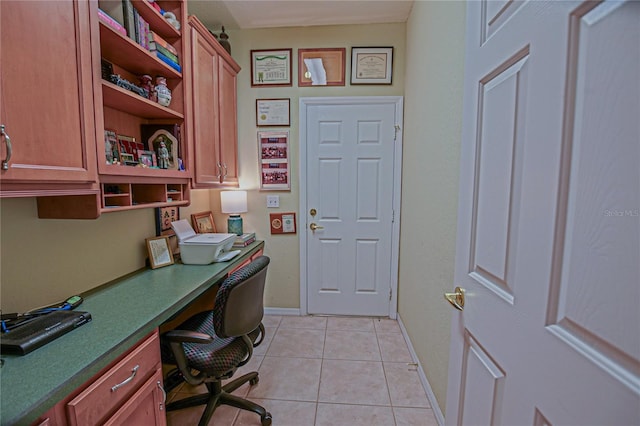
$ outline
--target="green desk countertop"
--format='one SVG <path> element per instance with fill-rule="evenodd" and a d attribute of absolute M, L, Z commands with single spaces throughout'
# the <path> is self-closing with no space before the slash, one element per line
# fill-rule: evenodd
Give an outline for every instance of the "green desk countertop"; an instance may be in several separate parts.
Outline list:
<path fill-rule="evenodd" d="M 144 337 L 184 308 L 221 279 L 232 269 L 264 246 L 260 240 L 243 249 L 239 256 L 228 262 L 205 265 L 185 265 L 180 263 L 153 270 L 145 270 L 131 275 L 84 295 L 84 302 L 76 309 L 91 313 L 92 321 L 24 356 L 3 355 L 4 364 L 0 369 L 0 419 L 2 425 L 28 425 L 124 353 Z"/>

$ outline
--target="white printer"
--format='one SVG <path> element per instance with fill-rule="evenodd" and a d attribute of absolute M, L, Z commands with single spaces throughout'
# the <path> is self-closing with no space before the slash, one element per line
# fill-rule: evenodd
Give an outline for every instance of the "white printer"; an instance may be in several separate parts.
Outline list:
<path fill-rule="evenodd" d="M 205 265 L 215 262 L 222 262 L 230 260 L 242 251 L 240 250 L 231 250 L 237 236 L 236 234 L 210 233 L 197 234 L 186 219 L 182 219 L 177 221 L 172 221 L 171 226 L 178 238 L 182 263 L 187 264 Z"/>

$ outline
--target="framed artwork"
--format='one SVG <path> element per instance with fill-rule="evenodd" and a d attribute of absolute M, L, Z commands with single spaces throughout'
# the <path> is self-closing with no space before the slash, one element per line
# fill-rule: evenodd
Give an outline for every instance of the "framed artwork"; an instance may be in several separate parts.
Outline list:
<path fill-rule="evenodd" d="M 120 150 L 120 161 L 126 164 L 124 159 L 122 157 L 123 154 L 128 154 L 126 158 L 128 162 L 132 158 L 128 155 L 131 155 L 133 159 L 131 161 L 136 164 L 138 160 L 137 157 L 137 151 L 145 149 L 144 143 L 138 141 L 133 137 L 118 134 L 117 138 Z"/>
<path fill-rule="evenodd" d="M 298 87 L 311 86 L 345 86 L 345 66 L 346 48 L 312 48 L 310 49 L 298 49 Z"/>
<path fill-rule="evenodd" d="M 256 126 L 290 126 L 290 98 L 282 98 L 280 99 L 256 99 Z"/>
<path fill-rule="evenodd" d="M 193 227 L 196 233 L 216 233 L 217 231 L 211 210 L 206 212 L 204 212 L 193 214 L 191 216 Z"/>
<path fill-rule="evenodd" d="M 260 50 L 250 50 L 251 60 L 251 87 L 265 87 L 292 86 L 292 78 L 291 63 L 292 49 L 286 49 Z"/>
<path fill-rule="evenodd" d="M 296 215 L 294 211 L 289 213 L 270 213 L 270 230 L 271 234 L 296 234 Z"/>
<path fill-rule="evenodd" d="M 170 265 L 174 263 L 174 261 L 168 238 L 164 236 L 157 237 L 146 238 L 146 244 L 151 268 L 154 269 L 161 267 Z"/>
<path fill-rule="evenodd" d="M 290 179 L 289 156 L 288 145 L 289 135 L 289 131 L 258 131 L 258 141 L 260 157 L 259 163 L 260 171 L 260 190 L 290 190 Z"/>
<path fill-rule="evenodd" d="M 137 165 L 137 163 L 133 154 L 126 153 L 122 152 L 120 155 L 120 162 L 125 165 L 132 166 Z"/>
<path fill-rule="evenodd" d="M 376 84 L 387 85 L 392 84 L 393 47 L 353 47 L 351 54 L 351 85 L 366 84 Z"/>
<path fill-rule="evenodd" d="M 180 219 L 179 208 L 178 206 L 171 206 L 167 207 L 155 208 L 156 236 L 166 236 L 169 240 L 169 244 L 175 257 L 179 252 L 179 246 L 177 237 L 171 226 L 171 222 L 176 221 Z"/>
<path fill-rule="evenodd" d="M 147 150 L 138 150 L 137 153 L 139 163 L 147 167 L 153 168 L 157 168 L 157 161 L 155 152 Z"/>

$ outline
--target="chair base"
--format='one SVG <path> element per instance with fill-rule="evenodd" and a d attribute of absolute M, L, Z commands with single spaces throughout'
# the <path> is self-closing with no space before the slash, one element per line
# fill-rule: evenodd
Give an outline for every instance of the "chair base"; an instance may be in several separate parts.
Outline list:
<path fill-rule="evenodd" d="M 216 408 L 221 405 L 229 405 L 237 408 L 254 412 L 260 416 L 262 426 L 270 426 L 272 421 L 271 414 L 266 411 L 263 407 L 251 401 L 236 396 L 231 393 L 248 381 L 251 385 L 255 385 L 259 380 L 257 372 L 251 372 L 236 379 L 223 386 L 220 381 L 206 383 L 209 393 L 197 395 L 176 401 L 166 405 L 166 411 L 172 411 L 206 404 L 205 410 L 199 421 L 199 426 L 207 426 Z"/>

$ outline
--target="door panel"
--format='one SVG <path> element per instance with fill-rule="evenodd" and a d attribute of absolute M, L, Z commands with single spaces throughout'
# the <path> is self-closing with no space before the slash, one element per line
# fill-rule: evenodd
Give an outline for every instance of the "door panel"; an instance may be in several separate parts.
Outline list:
<path fill-rule="evenodd" d="M 460 193 L 455 285 L 466 289 L 464 310 L 453 315 L 446 424 L 558 424 L 621 425 L 640 424 L 640 263 L 640 127 L 637 122 L 640 115 L 640 3 L 636 2 L 468 2 L 467 39 Z"/>

